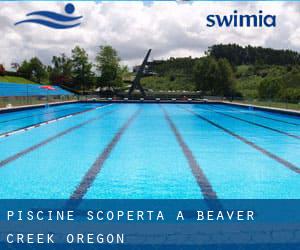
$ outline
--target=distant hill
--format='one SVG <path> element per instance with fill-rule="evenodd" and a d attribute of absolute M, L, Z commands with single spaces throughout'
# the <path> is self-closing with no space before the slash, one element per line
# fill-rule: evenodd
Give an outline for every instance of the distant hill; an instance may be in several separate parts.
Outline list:
<path fill-rule="evenodd" d="M 163 90 L 161 91 L 176 90 L 182 91 L 184 90 L 188 91 L 192 91 L 196 90 L 193 75 L 193 71 L 194 65 L 197 59 L 189 57 L 177 58 L 171 57 L 170 59 L 164 60 L 156 60 L 148 63 L 148 70 L 157 74 L 158 75 L 152 76 L 147 76 L 143 78 L 141 82 L 143 86 L 147 89 L 154 90 L 154 91 Z"/>
<path fill-rule="evenodd" d="M 251 64 L 270 65 L 281 65 L 283 66 L 300 64 L 300 55 L 298 52 L 290 50 L 281 50 L 269 48 L 258 47 L 254 47 L 249 45 L 244 47 L 236 44 L 218 44 L 212 46 L 208 48 L 207 54 L 217 59 L 221 58 L 225 58 L 233 65 L 247 65 Z"/>
<path fill-rule="evenodd" d="M 299 103 L 300 99 L 300 55 L 298 52 L 289 50 L 278 50 L 269 48 L 255 47 L 249 45 L 244 47 L 236 44 L 216 44 L 207 49 L 206 56 L 219 60 L 226 59 L 230 64 L 232 68 L 234 76 L 234 96 L 249 99 L 266 99 Z M 157 75 L 150 77 L 144 77 L 141 82 L 145 88 L 156 90 L 197 90 L 194 71 L 196 63 L 204 59 L 206 57 L 198 58 L 185 57 L 183 58 L 172 58 L 165 60 L 157 60 L 149 63 L 148 67 L 150 71 L 155 72 Z M 208 65 L 203 74 L 214 76 L 214 65 Z"/>

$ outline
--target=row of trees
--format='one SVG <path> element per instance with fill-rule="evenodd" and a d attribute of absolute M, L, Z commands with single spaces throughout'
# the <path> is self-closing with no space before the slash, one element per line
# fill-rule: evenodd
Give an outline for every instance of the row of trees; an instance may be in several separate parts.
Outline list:
<path fill-rule="evenodd" d="M 243 91 L 244 87 L 248 87 L 257 97 L 262 98 L 273 98 L 299 100 L 300 96 L 300 68 L 296 65 L 300 63 L 300 54 L 289 50 L 277 50 L 251 46 L 243 47 L 235 44 L 221 45 L 210 46 L 206 56 L 199 58 L 193 58 L 189 57 L 181 58 L 171 58 L 167 60 L 153 61 L 148 64 L 148 71 L 157 73 L 149 77 L 148 84 L 154 90 L 159 90 L 163 83 L 169 89 L 177 89 L 186 90 L 186 88 L 199 90 L 208 95 L 230 96 L 237 95 L 245 95 Z M 128 68 L 120 65 L 120 59 L 116 50 L 109 46 L 100 46 L 93 63 L 91 61 L 86 51 L 77 45 L 71 52 L 70 56 L 63 54 L 57 56 L 53 56 L 51 66 L 44 65 L 37 57 L 23 61 L 20 66 L 16 63 L 12 65 L 20 75 L 37 82 L 48 82 L 84 91 L 100 86 L 106 86 L 111 87 L 120 86 L 125 75 L 128 75 Z M 243 68 L 247 68 L 247 70 L 240 70 Z M 0 66 L 0 76 L 1 74 L 1 64 Z M 252 85 L 251 90 L 248 85 Z"/>
<path fill-rule="evenodd" d="M 43 81 L 50 82 L 51 84 L 68 86 L 78 90 L 87 90 L 96 86 L 107 86 L 112 87 L 121 85 L 122 79 L 122 75 L 127 72 L 127 67 L 122 67 L 120 64 L 120 59 L 117 53 L 117 51 L 110 46 L 100 46 L 95 61 L 95 65 L 91 62 L 87 53 L 83 48 L 76 46 L 71 52 L 71 57 L 69 57 L 64 54 L 57 56 L 53 56 L 52 60 L 52 64 L 48 66 L 43 64 L 39 58 L 35 57 L 27 61 L 28 60 L 23 61 L 20 66 L 17 66 L 17 73 L 31 80 L 39 83 Z"/>
<path fill-rule="evenodd" d="M 258 47 L 254 47 L 249 45 L 245 47 L 235 44 L 228 44 L 226 45 L 220 44 L 214 45 L 208 49 L 207 54 L 214 57 L 218 59 L 221 58 L 226 58 L 232 65 L 253 64 L 283 65 L 294 65 L 300 63 L 300 54 L 294 51 L 288 50 L 277 50 L 269 48 Z"/>

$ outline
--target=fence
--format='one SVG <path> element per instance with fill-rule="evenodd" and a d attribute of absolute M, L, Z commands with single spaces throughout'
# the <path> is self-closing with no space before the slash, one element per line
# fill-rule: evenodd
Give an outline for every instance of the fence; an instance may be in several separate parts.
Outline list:
<path fill-rule="evenodd" d="M 293 101 L 287 100 L 268 99 L 250 99 L 234 98 L 233 101 L 244 104 L 247 104 L 260 106 L 264 106 L 277 108 L 286 109 L 300 110 L 300 100 L 296 101 L 298 100 Z"/>
<path fill-rule="evenodd" d="M 44 90 L 39 89 L 40 85 L 34 85 L 35 88 L 38 88 L 39 93 L 33 92 L 30 86 L 26 86 L 26 84 L 17 84 L 22 85 L 26 88 L 21 91 L 17 91 L 14 89 L 3 88 L 4 84 L 0 84 L 0 108 L 14 106 L 18 106 L 40 104 L 47 103 L 68 101 L 75 100 L 80 100 L 84 101 L 93 99 L 94 100 L 107 100 L 107 96 L 91 95 L 81 95 L 79 96 L 59 88 L 59 92 L 55 92 Z M 144 100 L 154 100 L 158 98 L 162 100 L 202 100 L 221 101 L 225 99 L 223 97 L 211 96 L 203 96 L 197 92 L 164 92 L 152 92 L 147 94 Z M 287 109 L 291 109 L 300 111 L 300 100 L 292 102 L 288 100 L 284 101 L 280 100 L 266 99 L 265 100 L 259 99 L 228 98 L 224 100 L 245 104 L 280 108 Z M 123 93 L 123 95 L 114 96 L 113 99 L 118 100 L 122 100 L 127 97 L 127 93 Z M 138 94 L 133 94 L 131 99 L 139 100 L 142 96 Z"/>
<path fill-rule="evenodd" d="M 28 84 L 6 83 L 0 83 L 0 108 L 6 107 L 17 106 L 30 105 L 46 103 L 75 100 L 78 98 L 74 94 L 61 88 L 58 86 L 54 86 L 54 90 L 41 89 L 42 85 L 36 84 Z"/>

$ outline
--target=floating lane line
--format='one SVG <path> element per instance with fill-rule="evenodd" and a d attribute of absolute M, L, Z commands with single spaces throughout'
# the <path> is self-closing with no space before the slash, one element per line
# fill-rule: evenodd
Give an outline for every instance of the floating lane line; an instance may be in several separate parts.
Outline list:
<path fill-rule="evenodd" d="M 1 161 L 0 162 L 0 168 L 1 168 L 10 163 L 39 148 L 55 140 L 72 132 L 73 131 L 78 129 L 88 124 L 98 120 L 102 118 L 107 115 L 111 114 L 112 113 L 116 111 L 108 111 L 96 117 L 90 119 L 84 122 L 74 126 L 61 132 L 46 139 L 40 142 L 13 155 Z"/>
<path fill-rule="evenodd" d="M 251 113 L 247 112 L 243 112 L 243 114 L 250 115 L 263 118 L 266 119 L 275 121 L 287 124 L 298 126 L 300 126 L 300 124 L 298 123 L 289 122 L 274 118 L 272 118 L 267 116 Z M 236 111 L 238 110 L 227 107 L 227 108 L 232 111 Z M 215 105 L 210 105 L 213 106 L 218 107 Z"/>
<path fill-rule="evenodd" d="M 214 200 L 218 199 L 217 195 L 201 167 L 198 163 L 194 157 L 192 152 L 188 146 L 185 142 L 175 124 L 171 119 L 170 116 L 165 108 L 161 105 L 160 106 L 164 114 L 164 116 L 167 122 L 175 136 L 187 160 L 190 167 L 192 173 L 203 195 L 204 199 L 210 200 Z"/>
<path fill-rule="evenodd" d="M 300 140 L 300 136 L 295 135 L 284 131 L 267 126 L 259 123 L 254 122 L 244 119 L 228 114 L 208 108 L 206 108 L 206 109 L 214 112 L 221 115 L 228 117 L 253 125 L 267 129 L 271 131 L 279 133 L 290 137 L 296 139 Z"/>
<path fill-rule="evenodd" d="M 40 116 L 49 114 L 58 113 L 59 113 L 66 110 L 78 109 L 78 107 L 74 107 L 72 108 L 60 109 L 60 110 L 48 112 L 42 113 L 38 113 L 33 115 L 25 116 L 21 117 L 8 120 L 0 121 L 0 123 L 5 123 L 13 121 L 20 120 L 32 117 Z"/>
<path fill-rule="evenodd" d="M 197 117 L 203 120 L 216 127 L 230 135 L 248 145 L 272 159 L 276 161 L 285 167 L 293 171 L 298 174 L 300 174 L 300 168 L 295 165 L 292 163 L 274 154 L 259 146 L 253 142 L 248 140 L 245 138 L 220 125 L 201 115 L 193 111 L 186 108 L 180 107 L 181 108 L 186 111 L 191 113 Z"/>
<path fill-rule="evenodd" d="M 97 176 L 101 170 L 105 162 L 109 156 L 114 147 L 115 147 L 120 140 L 123 135 L 128 128 L 140 113 L 141 109 L 139 108 L 135 113 L 131 115 L 127 121 L 125 123 L 114 136 L 113 138 L 98 157 L 86 173 L 82 180 L 73 193 L 70 197 L 71 200 L 81 200 L 87 192 L 89 188 L 90 188 Z"/>
<path fill-rule="evenodd" d="M 86 110 L 73 113 L 74 114 L 71 114 L 57 118 L 43 122 L 35 124 L 36 125 L 31 125 L 7 132 L 0 134 L 0 139 L 6 137 L 17 134 L 23 132 L 29 131 L 29 130 L 43 126 L 49 124 L 66 119 L 67 119 L 74 116 L 88 112 L 109 106 L 113 104 L 108 104 L 102 106 Z"/>

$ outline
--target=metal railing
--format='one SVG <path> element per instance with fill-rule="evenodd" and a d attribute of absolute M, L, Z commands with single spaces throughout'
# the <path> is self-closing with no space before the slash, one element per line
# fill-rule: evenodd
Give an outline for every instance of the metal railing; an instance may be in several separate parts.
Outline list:
<path fill-rule="evenodd" d="M 232 98 L 226 98 L 215 96 L 202 96 L 197 93 L 191 93 L 187 92 L 183 93 L 176 93 L 176 94 L 169 92 L 159 92 L 152 95 L 148 95 L 141 99 L 158 101 L 159 100 L 182 101 L 198 101 L 202 100 L 213 101 L 225 101 L 232 102 L 249 105 L 262 106 L 285 109 L 288 109 L 300 111 L 300 102 L 290 101 L 275 100 L 265 99 L 254 99 Z M 43 104 L 47 104 L 47 96 L 11 96 L 9 97 L 0 97 L 0 108 L 21 106 Z M 65 95 L 55 96 L 49 95 L 48 100 L 49 103 L 71 101 L 84 101 L 93 100 L 97 101 L 110 100 L 129 100 L 125 97 L 116 96 L 112 97 L 107 97 L 96 95 L 82 95 L 78 96 L 74 95 Z M 132 99 L 137 100 L 141 100 L 140 96 L 134 96 L 133 94 Z"/>
<path fill-rule="evenodd" d="M 0 108 L 9 108 L 21 106 L 34 105 L 51 103 L 60 102 L 73 101 L 78 100 L 78 97 L 74 95 L 67 95 L 65 96 L 62 95 L 58 96 L 48 96 L 48 99 L 47 96 L 18 96 L 0 97 Z"/>
<path fill-rule="evenodd" d="M 284 109 L 288 109 L 300 111 L 300 100 L 287 100 L 267 99 L 259 99 L 233 98 L 232 102 L 233 101 L 239 103 L 252 105 L 259 106 L 264 106 L 268 107 Z M 232 100 L 227 99 L 230 101 Z"/>

